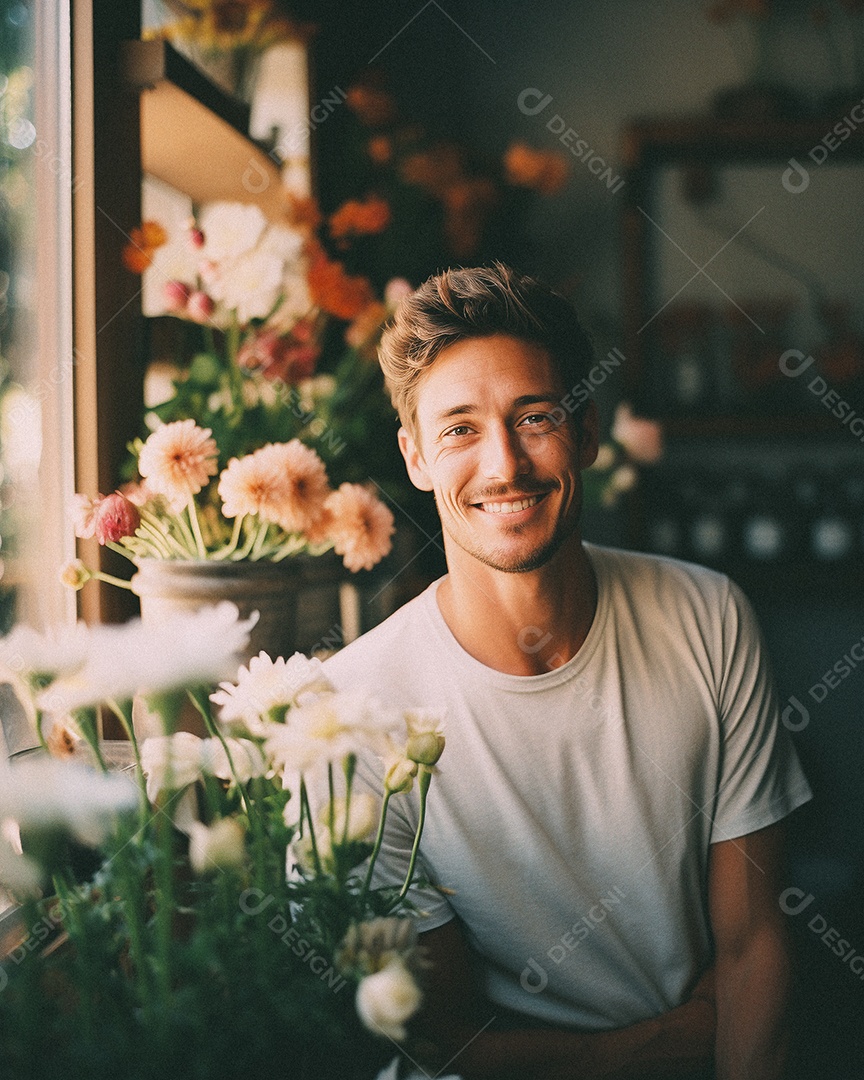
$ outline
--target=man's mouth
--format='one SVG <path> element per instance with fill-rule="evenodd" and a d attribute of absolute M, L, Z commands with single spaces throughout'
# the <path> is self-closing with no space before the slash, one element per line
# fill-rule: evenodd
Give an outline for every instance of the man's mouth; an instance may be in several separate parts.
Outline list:
<path fill-rule="evenodd" d="M 535 505 L 545 497 L 545 493 L 543 493 L 506 501 L 484 502 L 472 504 L 487 513 L 498 514 L 513 514 L 527 509 Z"/>

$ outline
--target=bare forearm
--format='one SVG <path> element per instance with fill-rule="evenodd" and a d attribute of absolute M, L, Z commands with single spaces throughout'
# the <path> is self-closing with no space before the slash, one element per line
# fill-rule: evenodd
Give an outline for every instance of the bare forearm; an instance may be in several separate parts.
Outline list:
<path fill-rule="evenodd" d="M 791 978 L 788 955 L 784 941 L 775 934 L 765 933 L 738 957 L 718 958 L 716 969 L 717 1047 L 717 1080 L 778 1080 L 783 1076 L 788 1045 L 788 1002 Z"/>
<path fill-rule="evenodd" d="M 451 1025 L 435 1056 L 435 1066 L 459 1073 L 468 1080 L 503 1080 L 510 1077 L 528 1080 L 653 1080 L 689 1077 L 712 1062 L 715 1036 L 714 1006 L 704 1000 L 693 1000 L 668 1013 L 623 1029 L 599 1033 L 584 1033 L 557 1030 L 523 1029 L 503 1032 L 484 1030 L 461 1022 Z"/>

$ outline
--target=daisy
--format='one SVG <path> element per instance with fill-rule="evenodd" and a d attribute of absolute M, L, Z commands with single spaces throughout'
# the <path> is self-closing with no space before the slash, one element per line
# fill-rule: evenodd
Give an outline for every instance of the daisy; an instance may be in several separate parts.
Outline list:
<path fill-rule="evenodd" d="M 223 502 L 222 513 L 229 518 L 241 517 L 248 514 L 259 516 L 263 520 L 275 522 L 277 509 L 282 505 L 284 490 L 284 479 L 273 456 L 259 450 L 240 458 L 232 458 L 219 478 L 218 493 Z"/>
<path fill-rule="evenodd" d="M 264 651 L 251 659 L 247 666 L 240 667 L 235 683 L 223 682 L 218 690 L 210 696 L 210 700 L 220 707 L 220 720 L 224 723 L 240 723 L 250 734 L 261 737 L 269 733 L 274 722 L 283 719 L 287 709 L 297 704 L 304 696 L 333 690 L 326 677 L 322 663 L 316 659 L 309 659 L 299 652 L 287 660 L 281 657 L 272 660 Z"/>
<path fill-rule="evenodd" d="M 191 418 L 162 425 L 149 436 L 140 453 L 138 464 L 140 475 L 146 479 L 151 490 L 166 497 L 174 507 L 181 508 L 206 485 L 210 477 L 216 474 L 218 450 L 210 430 L 199 428 Z"/>
<path fill-rule="evenodd" d="M 325 504 L 331 492 L 324 463 L 316 453 L 296 438 L 287 443 L 271 444 L 258 451 L 282 478 L 283 486 L 279 505 L 273 519 L 287 532 L 303 532 L 316 523 L 324 511 Z"/>
<path fill-rule="evenodd" d="M 344 565 L 352 572 L 371 568 L 391 551 L 392 544 L 390 538 L 394 531 L 394 518 L 389 509 L 369 491 L 359 484 L 344 483 L 327 499 L 327 509 L 332 513 L 333 521 L 330 530 L 336 552 L 343 556 Z"/>

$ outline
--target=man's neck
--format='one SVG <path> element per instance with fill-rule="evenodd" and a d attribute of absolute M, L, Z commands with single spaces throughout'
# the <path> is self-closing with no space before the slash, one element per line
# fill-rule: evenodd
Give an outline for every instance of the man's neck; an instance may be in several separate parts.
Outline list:
<path fill-rule="evenodd" d="M 442 616 L 460 645 L 477 660 L 489 667 L 508 674 L 535 675 L 560 667 L 574 656 L 584 642 L 593 620 L 597 601 L 597 587 L 593 568 L 576 534 L 565 543 L 548 564 L 535 571 L 520 573 L 505 573 L 488 567 L 462 552 L 448 552 L 448 576 L 438 589 L 437 598 Z"/>

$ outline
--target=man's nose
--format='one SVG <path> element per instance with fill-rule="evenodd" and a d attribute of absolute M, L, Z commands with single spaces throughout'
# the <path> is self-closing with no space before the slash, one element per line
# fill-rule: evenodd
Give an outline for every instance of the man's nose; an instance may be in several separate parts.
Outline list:
<path fill-rule="evenodd" d="M 505 427 L 487 431 L 484 442 L 481 466 L 485 478 L 508 482 L 528 471 L 530 463 L 523 441 L 518 433 Z"/>

